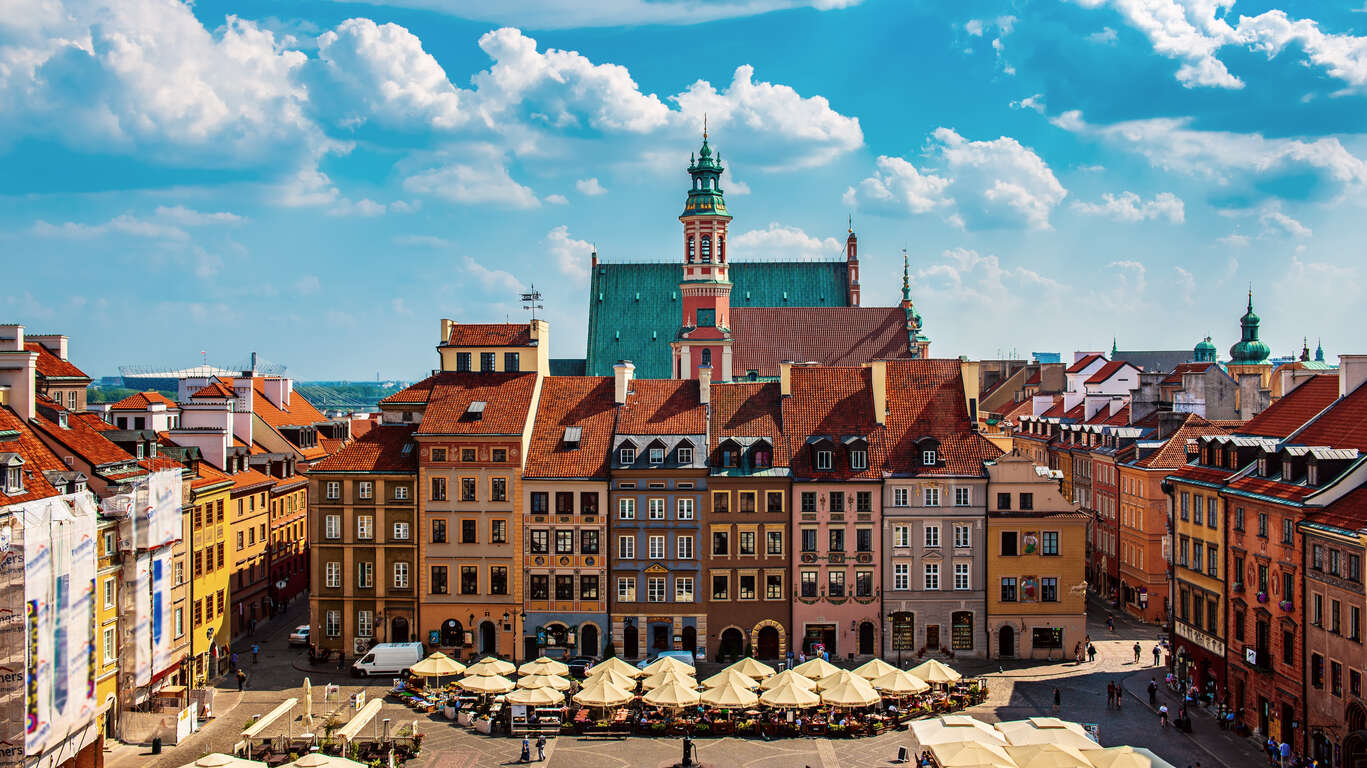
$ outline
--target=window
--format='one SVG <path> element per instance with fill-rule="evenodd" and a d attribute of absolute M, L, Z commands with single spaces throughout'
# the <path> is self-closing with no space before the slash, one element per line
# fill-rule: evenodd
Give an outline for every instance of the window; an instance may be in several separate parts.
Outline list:
<path fill-rule="evenodd" d="M 624 535 L 618 537 L 618 555 L 619 559 L 630 560 L 635 558 L 635 537 L 631 535 Z"/>
<path fill-rule="evenodd" d="M 549 493 L 539 491 L 530 493 L 530 513 L 542 515 L 549 513 Z"/>
<path fill-rule="evenodd" d="M 647 557 L 651 559 L 663 559 L 665 556 L 665 537 L 662 535 L 652 535 L 648 537 L 648 552 Z"/>
<path fill-rule="evenodd" d="M 405 562 L 395 562 L 393 565 L 393 587 L 399 589 L 407 589 L 409 586 L 409 564 Z"/>
<path fill-rule="evenodd" d="M 372 481 L 360 481 L 358 484 L 358 497 L 361 499 L 368 500 L 373 498 L 374 485 Z"/>
<path fill-rule="evenodd" d="M 480 352 L 480 368 L 481 372 L 493 372 L 495 369 L 496 354 L 492 352 Z"/>
<path fill-rule="evenodd" d="M 596 575 L 580 575 L 580 600 L 595 600 L 599 599 L 599 577 Z"/>
<path fill-rule="evenodd" d="M 1019 508 L 1026 511 L 1033 510 L 1033 493 L 1020 493 Z"/>
<path fill-rule="evenodd" d="M 1055 531 L 1043 531 L 1041 534 L 1041 554 L 1045 556 L 1055 556 L 1059 555 L 1059 532 Z"/>
<path fill-rule="evenodd" d="M 731 495 L 728 492 L 723 491 L 719 492 L 713 492 L 712 497 L 712 512 L 718 514 L 727 514 L 730 510 L 729 500 Z"/>
<path fill-rule="evenodd" d="M 1219 499 L 1213 496 L 1207 499 L 1207 526 L 1212 529 L 1218 529 L 1217 515 Z"/>
<path fill-rule="evenodd" d="M 636 450 L 633 448 L 628 448 L 624 447 L 619 450 L 619 463 L 625 465 L 634 464 L 636 459 Z"/>
<path fill-rule="evenodd" d="M 430 591 L 434 594 L 446 594 L 448 591 L 448 571 L 447 566 L 441 565 L 434 565 L 430 567 Z"/>
<path fill-rule="evenodd" d="M 1268 538 L 1268 518 L 1267 513 L 1259 512 L 1257 516 L 1257 535 L 1262 538 Z"/>
<path fill-rule="evenodd" d="M 729 556 L 729 531 L 713 531 L 712 538 L 712 552 L 714 556 Z"/>
<path fill-rule="evenodd" d="M 326 515 L 324 519 L 324 537 L 327 539 L 341 539 L 341 519 L 340 515 Z M 242 537 L 243 531 L 237 531 L 237 549 L 242 549 L 243 545 Z"/>
<path fill-rule="evenodd" d="M 923 489 L 923 505 L 929 507 L 939 506 L 940 500 L 940 493 L 939 488 L 933 487 L 928 487 Z"/>
<path fill-rule="evenodd" d="M 1294 662 L 1294 654 L 1295 646 L 1294 633 L 1289 630 L 1283 630 L 1282 644 L 1281 651 L 1282 663 L 1286 665 L 1292 665 Z"/>
<path fill-rule="evenodd" d="M 580 548 L 581 554 L 599 554 L 599 531 L 590 529 L 581 530 L 580 543 Z"/>
<path fill-rule="evenodd" d="M 373 588 L 374 582 L 374 562 L 360 562 L 357 567 L 357 582 L 359 588 Z"/>
<path fill-rule="evenodd" d="M 371 515 L 357 515 L 357 538 L 363 540 L 368 540 L 373 539 L 374 517 Z"/>
<path fill-rule="evenodd" d="M 653 447 L 648 450 L 649 462 L 652 464 L 658 464 L 663 463 L 665 450 L 661 447 Z"/>
<path fill-rule="evenodd" d="M 729 573 L 714 573 L 711 578 L 712 580 L 712 600 L 729 600 Z"/>
<path fill-rule="evenodd" d="M 893 506 L 900 507 L 905 507 L 909 505 L 909 492 L 907 488 L 898 487 L 893 489 Z"/>
<path fill-rule="evenodd" d="M 803 598 L 813 598 L 817 597 L 818 591 L 818 575 L 816 571 L 802 571 L 800 574 L 800 593 Z"/>
<path fill-rule="evenodd" d="M 445 501 L 447 498 L 446 477 L 430 477 L 430 499 L 434 501 Z"/>
<path fill-rule="evenodd" d="M 1282 600 L 1290 602 L 1294 600 L 1294 579 L 1292 573 L 1286 572 L 1282 574 Z"/>
<path fill-rule="evenodd" d="M 737 538 L 738 544 L 738 554 L 742 556 L 754 556 L 756 553 L 756 535 L 754 530 L 743 530 L 738 532 Z"/>
<path fill-rule="evenodd" d="M 1219 574 L 1219 568 L 1218 547 L 1212 543 L 1207 546 L 1207 566 L 1206 571 L 1209 576 L 1218 578 Z"/>
<path fill-rule="evenodd" d="M 469 595 L 478 593 L 478 568 L 475 566 L 460 566 L 460 588 L 461 594 Z"/>
<path fill-rule="evenodd" d="M 850 457 L 851 469 L 856 470 L 862 470 L 867 469 L 868 463 L 867 450 L 851 450 Z"/>
<path fill-rule="evenodd" d="M 766 531 L 766 555 L 776 556 L 780 556 L 784 554 L 783 541 L 783 533 L 780 531 Z"/>
<path fill-rule="evenodd" d="M 872 546 L 873 530 L 870 528 L 856 528 L 856 552 L 863 552 L 865 553 L 872 552 Z"/>
<path fill-rule="evenodd" d="M 829 551 L 837 552 L 841 552 L 845 551 L 844 538 L 844 528 L 832 528 L 828 530 L 828 537 Z"/>
<path fill-rule="evenodd" d="M 549 532 L 544 529 L 533 529 L 530 531 L 529 552 L 533 554 L 549 554 Z"/>
<path fill-rule="evenodd" d="M 940 530 L 938 525 L 931 525 L 929 524 L 924 527 L 924 546 L 928 548 L 938 548 L 940 545 Z"/>
<path fill-rule="evenodd" d="M 676 557 L 679 559 L 693 559 L 694 555 L 694 538 L 690 535 L 681 535 L 676 537 Z"/>
<path fill-rule="evenodd" d="M 447 449 L 444 447 L 432 447 L 430 450 L 431 461 L 436 462 L 443 462 L 447 461 Z"/>
<path fill-rule="evenodd" d="M 460 479 L 461 491 L 461 501 L 477 501 L 477 478 L 464 477 Z"/>
<path fill-rule="evenodd" d="M 1352 581 L 1357 582 L 1361 580 L 1361 559 L 1359 555 L 1349 553 L 1346 557 L 1346 578 Z"/>
<path fill-rule="evenodd" d="M 636 602 L 636 583 L 634 577 L 618 577 L 617 582 L 617 598 L 619 602 Z"/>
<path fill-rule="evenodd" d="M 909 526 L 903 525 L 895 525 L 893 531 L 893 537 L 894 547 L 909 547 Z"/>
<path fill-rule="evenodd" d="M 555 550 L 556 554 L 574 554 L 574 530 L 563 529 L 555 531 Z"/>
<path fill-rule="evenodd" d="M 971 547 L 971 526 L 964 524 L 955 524 L 953 528 L 954 538 L 954 548 L 967 548 Z"/>
<path fill-rule="evenodd" d="M 1361 641 L 1361 615 L 1360 608 L 1356 606 L 1350 606 L 1349 611 L 1349 621 L 1347 638 L 1356 641 Z"/>
<path fill-rule="evenodd" d="M 325 563 L 325 586 L 329 588 L 341 588 L 341 563 L 336 561 L 332 561 Z"/>
<path fill-rule="evenodd" d="M 648 514 L 648 519 L 653 520 L 665 520 L 665 515 L 664 509 L 665 507 L 665 501 L 661 498 L 651 498 L 647 500 Z"/>
<path fill-rule="evenodd" d="M 665 602 L 665 597 L 666 580 L 665 577 L 649 577 L 647 580 L 647 602 Z"/>
<path fill-rule="evenodd" d="M 832 570 L 828 574 L 828 593 L 830 597 L 845 597 L 845 572 Z"/>
<path fill-rule="evenodd" d="M 677 462 L 683 465 L 687 465 L 693 463 L 693 449 L 686 447 L 679 447 L 676 452 L 677 454 Z"/>
<path fill-rule="evenodd" d="M 431 539 L 432 543 L 447 543 L 447 523 L 445 519 L 432 519 L 431 530 Z"/>
<path fill-rule="evenodd" d="M 1202 496 L 1198 494 L 1193 494 L 1192 522 L 1197 526 L 1203 525 L 1203 505 Z"/>
<path fill-rule="evenodd" d="M 1332 600 L 1330 604 L 1331 610 L 1330 614 L 1331 620 L 1330 631 L 1336 634 L 1342 634 L 1342 606 L 1340 600 Z"/>
<path fill-rule="evenodd" d="M 855 496 L 856 500 L 856 512 L 861 513 L 872 513 L 872 499 L 873 493 L 870 491 L 858 491 Z"/>
<path fill-rule="evenodd" d="M 326 483 L 325 496 L 327 500 L 336 500 L 340 498 L 340 483 L 336 481 L 330 481 Z"/>
<path fill-rule="evenodd" d="M 409 539 L 410 531 L 409 523 L 405 522 L 395 522 L 393 525 L 393 531 L 392 538 L 396 541 L 405 541 Z"/>
<path fill-rule="evenodd" d="M 477 530 L 478 522 L 473 519 L 463 519 L 461 522 L 461 544 L 472 544 L 477 543 Z"/>
<path fill-rule="evenodd" d="M 467 372 L 471 370 L 471 353 L 467 352 L 457 352 L 456 370 L 462 372 Z"/>
<path fill-rule="evenodd" d="M 1312 687 L 1321 690 L 1324 686 L 1324 659 L 1319 653 L 1312 653 L 1310 663 L 1310 679 Z"/>
<path fill-rule="evenodd" d="M 800 502 L 800 508 L 803 513 L 812 513 L 816 512 L 817 506 L 817 494 L 814 492 L 806 491 L 801 493 Z"/>
<path fill-rule="evenodd" d="M 1000 598 L 1001 602 L 1015 602 L 1017 599 L 1017 586 L 1015 577 L 1002 577 L 1000 585 Z"/>
<path fill-rule="evenodd" d="M 115 598 L 116 592 L 115 583 L 115 579 L 111 577 L 103 581 L 103 603 L 105 608 L 113 608 L 115 604 Z"/>
<path fill-rule="evenodd" d="M 971 489 L 966 487 L 957 487 L 954 489 L 955 501 L 955 506 L 969 506 L 971 502 Z"/>
<path fill-rule="evenodd" d="M 331 637 L 340 637 L 341 633 L 341 616 L 340 611 L 334 610 L 328 610 L 325 614 L 324 631 L 326 636 Z"/>
<path fill-rule="evenodd" d="M 937 462 L 937 451 L 932 449 L 923 450 L 921 454 L 921 466 L 928 467 L 934 466 Z"/>
<path fill-rule="evenodd" d="M 1040 598 L 1041 602 L 1056 602 L 1059 600 L 1058 591 L 1058 581 L 1056 577 L 1042 577 L 1040 580 Z"/>
<path fill-rule="evenodd" d="M 477 450 L 474 448 L 461 448 L 461 461 L 465 463 L 472 463 L 477 461 Z"/>
<path fill-rule="evenodd" d="M 490 501 L 499 502 L 503 502 L 507 501 L 507 478 L 499 477 L 491 478 L 490 485 Z"/>
<path fill-rule="evenodd" d="M 555 575 L 555 599 L 559 601 L 569 601 L 574 599 L 574 579 L 573 575 Z"/>
<path fill-rule="evenodd" d="M 1000 554 L 1003 556 L 1016 556 L 1018 553 L 1017 543 L 1018 536 L 1016 531 L 1001 531 L 1001 543 Z"/>
<path fill-rule="evenodd" d="M 855 575 L 855 597 L 873 597 L 873 573 L 870 571 L 857 571 Z"/>
<path fill-rule="evenodd" d="M 893 590 L 905 591 L 910 589 L 909 584 L 909 565 L 906 563 L 895 563 L 893 567 Z"/>
<path fill-rule="evenodd" d="M 1234 519 L 1233 526 L 1235 530 L 1243 532 L 1244 528 L 1244 507 L 1236 507 L 1234 514 Z"/>
<path fill-rule="evenodd" d="M 694 602 L 694 579 L 691 577 L 684 577 L 680 576 L 675 578 L 675 602 L 684 603 L 690 603 Z"/>
<path fill-rule="evenodd" d="M 599 496 L 598 492 L 588 491 L 580 493 L 580 513 L 583 515 L 597 515 L 599 506 Z"/>
<path fill-rule="evenodd" d="M 1328 569 L 1329 574 L 1337 576 L 1340 575 L 1340 571 L 1341 555 L 1340 551 L 1336 549 L 1329 550 Z"/>
<path fill-rule="evenodd" d="M 742 491 L 738 493 L 738 511 L 742 513 L 754 513 L 756 510 L 756 492 L 752 491 Z"/>
<path fill-rule="evenodd" d="M 624 520 L 635 520 L 636 498 L 619 498 L 619 519 Z"/>
<path fill-rule="evenodd" d="M 832 452 L 829 450 L 820 450 L 816 452 L 816 470 L 829 471 L 832 467 Z"/>
<path fill-rule="evenodd" d="M 1330 690 L 1332 695 L 1336 696 L 1342 696 L 1342 667 L 1340 663 L 1333 660 L 1330 664 Z"/>
<path fill-rule="evenodd" d="M 738 583 L 737 596 L 739 600 L 753 600 L 757 599 L 756 588 L 756 575 L 741 573 L 738 578 Z"/>
<path fill-rule="evenodd" d="M 1180 502 L 1179 506 L 1180 510 L 1179 514 L 1182 521 L 1188 521 L 1190 518 L 1190 495 L 1187 491 L 1180 494 Z"/>
<path fill-rule="evenodd" d="M 771 573 L 765 575 L 765 600 L 781 600 L 785 598 L 784 591 L 783 576 L 781 573 L 775 574 Z"/>
<path fill-rule="evenodd" d="M 940 590 L 939 577 L 939 563 L 926 563 L 924 566 L 924 590 Z"/>
<path fill-rule="evenodd" d="M 519 353 L 515 352 L 504 352 L 504 372 L 511 372 L 520 371 L 520 366 Z"/>
<path fill-rule="evenodd" d="M 997 493 L 997 505 L 998 510 L 1011 510 L 1011 493 Z"/>
<path fill-rule="evenodd" d="M 103 659 L 106 664 L 111 663 L 117 660 L 116 633 L 116 627 L 109 627 L 103 630 Z"/>
<path fill-rule="evenodd" d="M 544 574 L 534 574 L 530 576 L 530 598 L 533 600 L 549 600 L 550 591 L 549 580 L 549 576 Z"/>
<path fill-rule="evenodd" d="M 817 549 L 817 530 L 813 528 L 803 528 L 800 532 L 801 543 L 800 548 L 802 552 L 815 552 Z"/>
<path fill-rule="evenodd" d="M 1282 544 L 1292 544 L 1294 540 L 1294 529 L 1295 525 L 1293 519 L 1287 518 L 1282 520 Z"/>
<path fill-rule="evenodd" d="M 507 543 L 507 520 L 495 519 L 490 521 L 490 543 Z"/>
<path fill-rule="evenodd" d="M 694 520 L 694 514 L 695 500 L 691 497 L 683 497 L 676 500 L 676 519 L 681 520 Z"/>
<path fill-rule="evenodd" d="M 970 563 L 955 563 L 953 567 L 954 569 L 954 590 L 971 590 Z"/>

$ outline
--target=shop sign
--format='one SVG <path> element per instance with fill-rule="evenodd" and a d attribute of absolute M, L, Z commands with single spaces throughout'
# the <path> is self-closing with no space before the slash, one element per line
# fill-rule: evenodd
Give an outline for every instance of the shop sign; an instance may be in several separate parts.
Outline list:
<path fill-rule="evenodd" d="M 1223 642 L 1180 622 L 1175 622 L 1175 630 L 1176 634 L 1215 655 L 1223 657 L 1225 653 L 1225 647 Z"/>

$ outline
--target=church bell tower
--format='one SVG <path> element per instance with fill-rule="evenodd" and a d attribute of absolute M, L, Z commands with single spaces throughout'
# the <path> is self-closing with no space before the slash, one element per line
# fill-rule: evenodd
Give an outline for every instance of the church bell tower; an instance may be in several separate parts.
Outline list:
<path fill-rule="evenodd" d="M 688 169 L 691 182 L 682 214 L 684 255 L 680 287 L 682 310 L 681 325 L 675 340 L 671 344 L 673 355 L 672 371 L 674 378 L 696 378 L 700 366 L 709 366 L 716 380 L 730 381 L 732 371 L 732 340 L 730 330 L 730 288 L 727 248 L 727 228 L 731 217 L 727 211 L 720 182 L 724 170 L 718 153 L 715 158 L 704 127 L 702 147 L 691 159 Z"/>

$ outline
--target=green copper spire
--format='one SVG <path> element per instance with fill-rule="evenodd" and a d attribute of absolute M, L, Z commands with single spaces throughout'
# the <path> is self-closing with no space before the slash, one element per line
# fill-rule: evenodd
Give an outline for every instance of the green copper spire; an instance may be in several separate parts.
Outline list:
<path fill-rule="evenodd" d="M 909 283 L 909 258 L 906 249 L 903 249 L 903 259 L 904 263 L 903 268 L 902 293 L 902 301 L 909 306 L 911 302 Z"/>
<path fill-rule="evenodd" d="M 1113 335 L 1113 343 L 1111 351 L 1111 359 L 1114 360 L 1118 352 L 1117 338 Z"/>
<path fill-rule="evenodd" d="M 692 179 L 692 186 L 689 191 L 682 216 L 707 216 L 711 215 L 729 217 L 720 185 L 720 178 L 724 171 L 719 152 L 715 158 L 708 142 L 708 134 L 705 121 L 702 146 L 695 157 L 691 156 L 688 171 Z"/>
<path fill-rule="evenodd" d="M 1267 362 L 1271 351 L 1266 344 L 1259 340 L 1260 324 L 1260 317 L 1253 311 L 1252 296 L 1252 288 L 1249 289 L 1247 310 L 1241 319 L 1241 340 L 1230 348 L 1230 364 L 1263 364 Z"/>
<path fill-rule="evenodd" d="M 1317 345 L 1314 360 L 1321 363 L 1325 362 L 1325 357 L 1322 345 L 1322 340 L 1317 338 Z"/>

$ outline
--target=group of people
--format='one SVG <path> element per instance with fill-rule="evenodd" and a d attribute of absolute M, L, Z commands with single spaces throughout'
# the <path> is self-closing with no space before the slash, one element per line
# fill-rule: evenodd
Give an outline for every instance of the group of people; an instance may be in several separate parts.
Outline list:
<path fill-rule="evenodd" d="M 521 747 L 521 752 L 519 761 L 523 763 L 531 762 L 531 749 L 533 744 L 528 736 L 524 735 Z M 538 735 L 535 744 L 537 755 L 536 760 L 539 762 L 545 760 L 545 749 L 547 741 L 544 735 Z"/>

